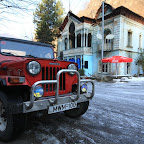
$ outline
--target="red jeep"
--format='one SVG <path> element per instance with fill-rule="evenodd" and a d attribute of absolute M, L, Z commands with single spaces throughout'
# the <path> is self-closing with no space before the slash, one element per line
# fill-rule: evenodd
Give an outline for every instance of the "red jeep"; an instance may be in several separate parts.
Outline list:
<path fill-rule="evenodd" d="M 94 82 L 90 80 L 81 80 L 79 72 L 77 70 L 77 64 L 72 62 L 62 61 L 54 59 L 54 54 L 52 46 L 48 44 L 38 43 L 34 42 L 10 38 L 0 37 L 0 139 L 4 141 L 8 141 L 10 140 L 21 131 L 22 131 L 25 125 L 25 117 L 26 113 L 43 110 L 47 110 L 49 114 L 64 111 L 67 116 L 74 118 L 79 116 L 85 113 L 88 109 L 89 101 L 94 95 Z M 90 93 L 87 92 L 87 87 L 86 82 L 92 82 L 92 92 Z"/>

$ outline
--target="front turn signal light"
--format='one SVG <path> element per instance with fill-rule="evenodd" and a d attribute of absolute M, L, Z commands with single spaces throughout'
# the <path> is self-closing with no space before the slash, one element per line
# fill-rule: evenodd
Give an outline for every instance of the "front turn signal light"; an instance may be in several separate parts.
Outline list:
<path fill-rule="evenodd" d="M 14 77 L 9 77 L 8 80 L 9 83 L 14 84 L 24 83 L 25 81 L 25 77 L 18 77 L 12 76 Z"/>

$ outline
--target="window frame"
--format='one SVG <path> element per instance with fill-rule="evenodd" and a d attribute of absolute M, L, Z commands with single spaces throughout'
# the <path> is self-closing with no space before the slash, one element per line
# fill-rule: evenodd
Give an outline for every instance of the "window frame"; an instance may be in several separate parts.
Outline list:
<path fill-rule="evenodd" d="M 68 50 L 68 39 L 66 37 L 64 40 L 65 48 L 65 50 Z"/>
<path fill-rule="evenodd" d="M 103 73 L 111 74 L 112 64 L 113 63 L 103 63 L 104 69 L 108 69 L 106 71 L 104 70 L 103 69 Z M 98 73 L 101 73 L 102 65 L 101 58 L 98 62 Z"/>
<path fill-rule="evenodd" d="M 81 34 L 79 34 L 81 33 L 77 34 L 77 48 L 80 47 L 81 47 Z"/>
<path fill-rule="evenodd" d="M 91 47 L 92 45 L 92 34 L 90 33 L 88 33 L 88 47 Z"/>
<path fill-rule="evenodd" d="M 131 30 L 128 30 L 127 35 L 127 47 L 132 48 L 133 48 L 133 44 L 132 41 L 133 35 L 132 37 L 133 33 Z M 130 34 L 130 35 L 129 36 L 129 34 Z"/>
<path fill-rule="evenodd" d="M 85 69 L 88 69 L 88 61 L 85 61 Z"/>
<path fill-rule="evenodd" d="M 142 34 L 139 34 L 139 47 L 141 50 L 142 46 Z"/>

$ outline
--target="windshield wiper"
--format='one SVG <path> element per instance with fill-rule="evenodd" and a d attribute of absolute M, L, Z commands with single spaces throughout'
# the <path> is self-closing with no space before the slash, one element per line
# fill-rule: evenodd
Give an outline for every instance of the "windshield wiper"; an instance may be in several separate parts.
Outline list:
<path fill-rule="evenodd" d="M 10 52 L 0 52 L 5 55 L 6 53 L 6 55 L 10 55 L 14 56 L 14 54 Z"/>
<path fill-rule="evenodd" d="M 25 55 L 25 57 L 29 57 L 38 58 L 32 55 Z"/>

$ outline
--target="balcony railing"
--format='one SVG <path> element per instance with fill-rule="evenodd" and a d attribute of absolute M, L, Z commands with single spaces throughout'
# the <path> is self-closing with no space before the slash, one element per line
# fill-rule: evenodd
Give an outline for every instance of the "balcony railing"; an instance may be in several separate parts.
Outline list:
<path fill-rule="evenodd" d="M 104 47 L 103 51 L 109 51 L 113 50 L 113 43 L 104 43 Z M 98 47 L 98 51 L 101 51 L 102 47 L 102 44 L 99 44 Z"/>
<path fill-rule="evenodd" d="M 92 55 L 92 48 L 90 47 L 77 47 L 79 48 L 74 48 L 63 51 L 64 57 L 65 55 L 74 54 L 78 54 L 83 55 L 87 53 L 91 53 Z"/>

